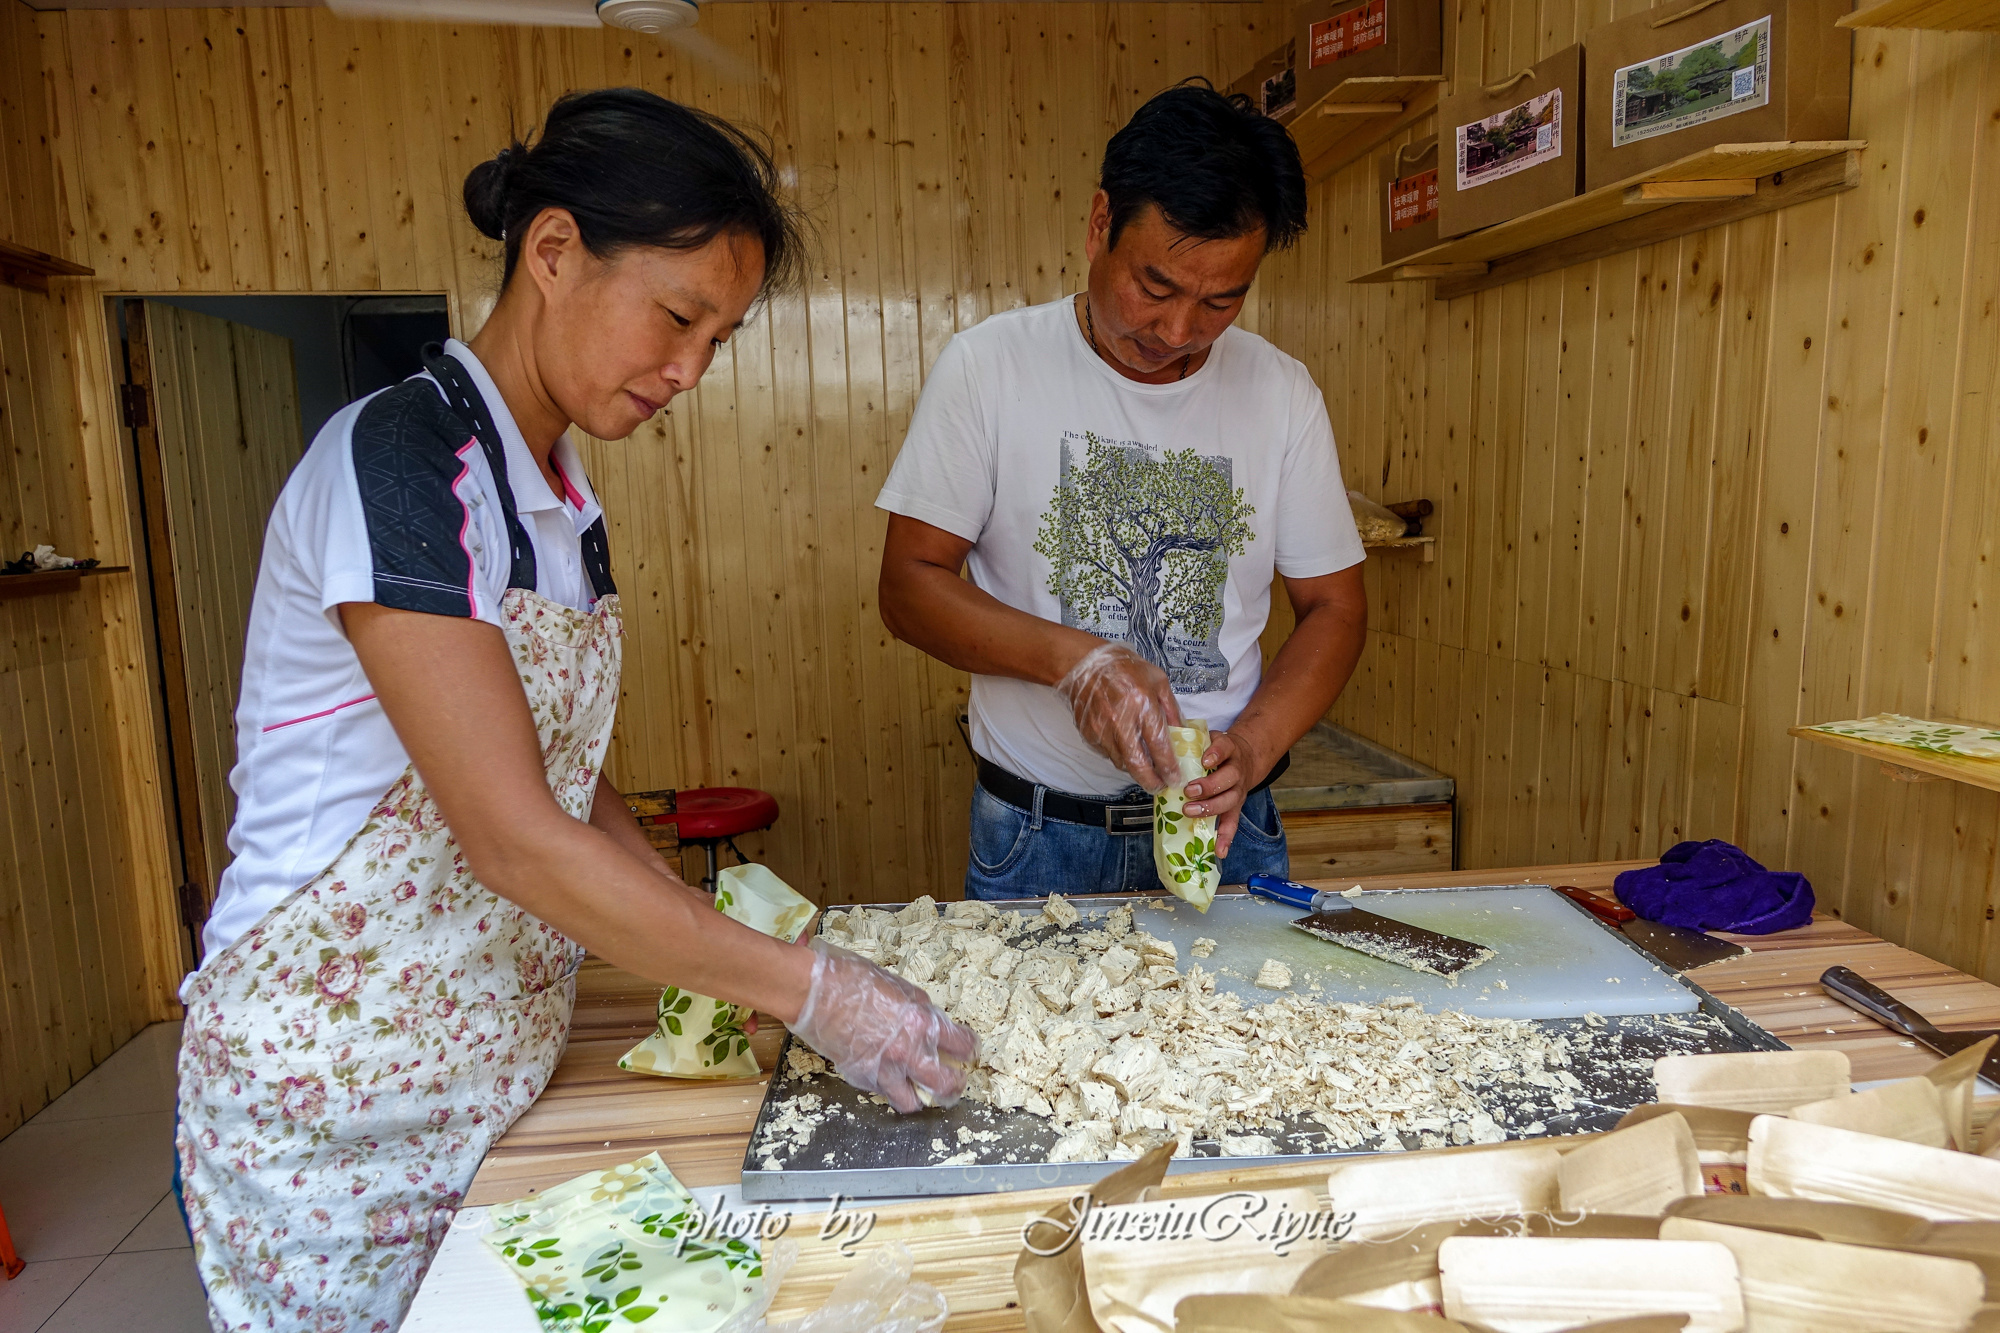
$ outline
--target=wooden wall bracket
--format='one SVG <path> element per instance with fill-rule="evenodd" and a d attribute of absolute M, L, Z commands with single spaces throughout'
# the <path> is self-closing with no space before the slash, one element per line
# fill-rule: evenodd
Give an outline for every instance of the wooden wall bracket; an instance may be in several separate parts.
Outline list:
<path fill-rule="evenodd" d="M 94 276 L 94 269 L 44 252 L 10 242 L 0 240 L 0 281 L 20 288 L 47 293 L 49 276 Z"/>

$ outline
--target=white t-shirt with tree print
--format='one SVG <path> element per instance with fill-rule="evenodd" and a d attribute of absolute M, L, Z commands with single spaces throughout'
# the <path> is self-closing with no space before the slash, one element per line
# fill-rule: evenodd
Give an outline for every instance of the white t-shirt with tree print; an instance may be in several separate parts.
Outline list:
<path fill-rule="evenodd" d="M 933 367 L 877 507 L 925 522 L 974 542 L 967 565 L 973 583 L 1009 606 L 1125 642 L 1168 671 L 1183 712 L 1227 730 L 1257 689 L 1273 574 L 1316 578 L 1363 560 L 1323 399 L 1304 366 L 1253 333 L 1229 328 L 1204 364 L 1182 381 L 1153 385 L 1126 380 L 1091 351 L 1067 299 L 996 315 L 952 339 Z M 1129 788 L 1130 779 L 1080 738 L 1068 707 L 1053 689 L 1009 678 L 974 676 L 969 709 L 975 751 L 1017 775 L 1074 795 L 1109 795 Z"/>

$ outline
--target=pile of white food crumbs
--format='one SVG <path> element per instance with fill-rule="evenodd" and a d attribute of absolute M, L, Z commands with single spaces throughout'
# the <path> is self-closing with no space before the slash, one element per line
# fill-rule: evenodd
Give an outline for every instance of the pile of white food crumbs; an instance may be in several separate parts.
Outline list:
<path fill-rule="evenodd" d="M 968 1096 L 1004 1110 L 1018 1108 L 1054 1120 L 1062 1132 L 1048 1161 L 1129 1160 L 1167 1136 L 1186 1154 L 1194 1138 L 1217 1140 L 1227 1155 L 1267 1155 L 1277 1150 L 1271 1134 L 1302 1120 L 1320 1125 L 1318 1151 L 1348 1150 L 1378 1141 L 1394 1150 L 1407 1132 L 1425 1147 L 1501 1141 L 1506 1135 L 1481 1101 L 1480 1090 L 1505 1081 L 1543 1089 L 1557 1108 L 1572 1106 L 1569 1043 L 1518 1020 L 1425 1012 L 1405 997 L 1378 1006 L 1324 1002 L 1288 993 L 1259 1006 L 1218 990 L 1198 964 L 1180 971 L 1175 945 L 1135 928 L 1129 905 L 1091 918 L 1103 923 L 1060 938 L 1050 928 L 1080 923 L 1077 908 L 1056 896 L 1036 915 L 976 902 L 937 905 L 927 896 L 898 911 L 861 908 L 827 914 L 825 938 L 877 961 L 925 988 L 941 1006 L 980 1035 L 982 1052 L 968 1079 Z M 771 1170 L 796 1133 L 776 1133 L 795 1113 L 788 1107 L 759 1145 Z M 827 1070 L 818 1056 L 794 1046 L 789 1072 L 808 1077 Z"/>

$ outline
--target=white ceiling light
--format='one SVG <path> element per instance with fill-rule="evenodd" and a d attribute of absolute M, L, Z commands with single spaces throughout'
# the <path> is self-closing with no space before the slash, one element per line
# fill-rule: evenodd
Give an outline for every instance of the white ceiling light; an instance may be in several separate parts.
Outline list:
<path fill-rule="evenodd" d="M 696 0 L 596 0 L 596 14 L 604 26 L 652 34 L 695 25 L 700 17 Z"/>

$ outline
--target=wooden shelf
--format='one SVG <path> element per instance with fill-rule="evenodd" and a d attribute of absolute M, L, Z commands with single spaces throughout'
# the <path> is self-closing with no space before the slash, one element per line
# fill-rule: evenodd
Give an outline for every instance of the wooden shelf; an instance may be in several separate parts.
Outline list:
<path fill-rule="evenodd" d="M 1859 183 L 1859 153 L 1866 140 L 1721 144 L 1652 170 L 1477 232 L 1448 241 L 1351 279 L 1357 283 L 1433 279 L 1436 299 L 1452 298 L 1853 188 Z M 1754 189 L 1744 193 L 1744 181 L 1754 181 Z"/>
<path fill-rule="evenodd" d="M 2000 791 L 2000 760 L 1941 754 L 1803 727 L 1790 728 L 1791 736 L 1882 761 L 1885 765 L 1930 778 L 1948 779 L 1991 790 Z"/>
<path fill-rule="evenodd" d="M 1432 563 L 1435 558 L 1435 536 L 1417 536 L 1373 541 L 1363 541 L 1364 548 L 1371 550 L 1421 550 L 1423 563 Z"/>
<path fill-rule="evenodd" d="M 94 269 L 38 250 L 0 240 L 0 281 L 25 289 L 47 292 L 49 276 L 94 276 Z"/>
<path fill-rule="evenodd" d="M 1304 108 L 1286 124 L 1298 146 L 1308 181 L 1320 179 L 1361 158 L 1396 133 L 1435 109 L 1444 74 L 1434 76 L 1358 78 L 1342 81 L 1311 107 Z"/>
<path fill-rule="evenodd" d="M 1949 31 L 2000 31 L 2000 0 L 1883 0 L 1879 3 L 1864 6 L 1836 20 L 1836 25 L 1847 28 L 1904 28 Z"/>
<path fill-rule="evenodd" d="M 97 566 L 86 570 L 64 569 L 16 575 L 0 575 L 0 600 L 5 600 L 68 591 L 79 586 L 84 575 L 95 575 L 128 572 L 130 566 Z"/>

